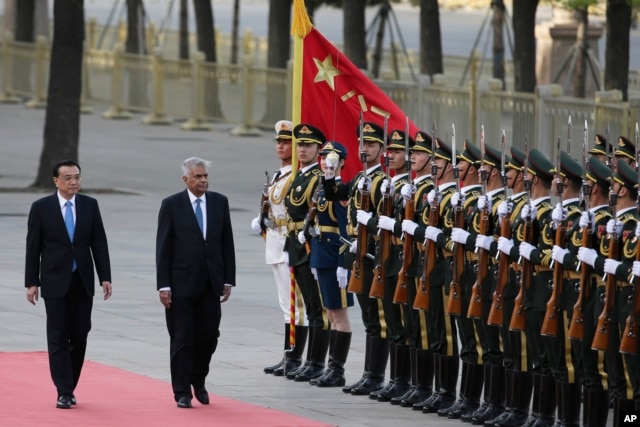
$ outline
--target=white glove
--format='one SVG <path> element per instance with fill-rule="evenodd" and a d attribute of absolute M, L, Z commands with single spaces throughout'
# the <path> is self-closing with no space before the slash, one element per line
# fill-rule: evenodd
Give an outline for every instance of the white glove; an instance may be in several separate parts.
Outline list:
<path fill-rule="evenodd" d="M 411 220 L 406 219 L 402 221 L 402 230 L 408 234 L 413 236 L 415 231 L 418 227 L 418 224 Z"/>
<path fill-rule="evenodd" d="M 480 234 L 479 233 L 476 237 L 475 247 L 480 248 L 490 252 L 491 244 L 494 240 L 492 236 L 488 236 Z"/>
<path fill-rule="evenodd" d="M 343 289 L 347 287 L 348 281 L 348 270 L 342 267 L 337 267 L 336 275 L 338 282 L 339 287 Z"/>
<path fill-rule="evenodd" d="M 499 237 L 498 242 L 498 246 L 497 246 L 499 251 L 507 255 L 509 255 L 511 250 L 514 245 L 514 243 L 512 239 L 508 239 L 504 237 Z"/>
<path fill-rule="evenodd" d="M 356 214 L 357 222 L 366 226 L 367 223 L 372 216 L 372 213 L 362 210 L 357 210 L 357 216 Z"/>
<path fill-rule="evenodd" d="M 636 227 L 635 234 L 637 238 L 640 238 L 640 222 L 638 222 Z"/>
<path fill-rule="evenodd" d="M 428 193 L 427 200 L 429 205 L 433 205 L 433 204 L 435 200 L 436 194 L 436 190 L 432 190 Z"/>
<path fill-rule="evenodd" d="M 388 195 L 393 196 L 395 189 L 395 185 L 392 184 L 390 180 L 384 179 L 381 184 L 381 185 L 380 189 L 382 194 L 387 194 L 387 191 L 389 191 Z"/>
<path fill-rule="evenodd" d="M 378 218 L 378 227 L 385 230 L 394 231 L 394 228 L 396 223 L 395 219 L 383 215 Z"/>
<path fill-rule="evenodd" d="M 298 234 L 297 238 L 299 242 L 299 243 L 303 244 L 307 242 L 305 235 L 304 236 L 304 231 L 300 231 Z"/>
<path fill-rule="evenodd" d="M 617 267 L 622 264 L 621 262 L 616 260 L 610 259 L 606 259 L 604 265 L 604 272 L 611 275 L 615 275 Z"/>
<path fill-rule="evenodd" d="M 521 242 L 519 246 L 519 255 L 529 260 L 531 259 L 531 255 L 534 250 L 536 250 L 536 247 L 527 242 Z"/>
<path fill-rule="evenodd" d="M 504 200 L 498 205 L 497 212 L 500 218 L 501 219 L 508 215 L 510 211 L 510 205 L 509 207 L 510 202 L 506 200 Z"/>
<path fill-rule="evenodd" d="M 464 206 L 465 198 L 465 194 L 463 193 L 458 192 L 454 192 L 450 200 L 451 200 L 451 205 L 455 207 L 460 203 Z"/>
<path fill-rule="evenodd" d="M 536 218 L 537 210 L 536 206 L 532 204 L 530 206 L 528 203 L 523 206 L 520 215 L 521 213 L 521 218 L 524 220 L 530 219 L 532 220 Z"/>
<path fill-rule="evenodd" d="M 440 234 L 442 234 L 442 230 L 436 227 L 430 226 L 428 226 L 425 231 L 425 239 L 428 239 L 432 241 L 436 242 Z"/>
<path fill-rule="evenodd" d="M 559 247 L 561 246 L 554 245 L 552 251 L 552 259 L 556 262 L 560 264 L 563 264 L 564 257 L 565 257 L 568 252 L 569 254 L 569 250 Z"/>
<path fill-rule="evenodd" d="M 463 229 L 454 227 L 452 230 L 451 235 L 451 239 L 455 242 L 461 244 L 466 244 L 468 238 L 470 234 L 470 233 Z"/>
<path fill-rule="evenodd" d="M 578 260 L 592 267 L 593 266 L 598 255 L 596 249 L 580 247 L 577 256 Z"/>
<path fill-rule="evenodd" d="M 492 201 L 490 197 L 486 196 L 482 196 L 478 198 L 477 206 L 479 210 L 484 210 L 485 205 L 490 212 L 492 208 Z"/>
<path fill-rule="evenodd" d="M 614 234 L 614 231 L 617 236 L 620 236 L 622 231 L 622 226 L 623 226 L 621 222 L 613 219 L 610 219 L 607 223 L 606 230 L 608 235 L 609 234 Z"/>
<path fill-rule="evenodd" d="M 556 228 L 560 226 L 568 214 L 568 210 L 562 207 L 561 203 L 557 203 L 556 207 L 553 209 L 552 214 L 552 219 Z"/>
<path fill-rule="evenodd" d="M 409 200 L 413 198 L 417 190 L 415 185 L 409 184 L 404 184 L 401 189 L 401 193 L 402 197 L 406 200 Z"/>
<path fill-rule="evenodd" d="M 636 277 L 640 277 L 640 261 L 634 261 L 633 263 L 632 272 Z"/>
<path fill-rule="evenodd" d="M 360 178 L 357 185 L 358 190 L 362 192 L 366 185 L 367 190 L 370 191 L 371 189 L 371 180 L 369 177 L 365 176 Z"/>
<path fill-rule="evenodd" d="M 325 159 L 325 164 L 326 168 L 324 172 L 324 175 L 325 179 L 331 179 L 335 177 L 336 168 L 338 167 L 339 162 L 339 158 L 335 159 L 336 160 L 332 159 L 332 156 L 327 156 Z"/>
<path fill-rule="evenodd" d="M 357 239 L 352 242 L 350 247 L 349 248 L 349 252 L 355 254 L 357 252 L 358 244 L 358 243 Z"/>
<path fill-rule="evenodd" d="M 318 279 L 317 273 L 317 269 L 315 268 L 311 268 L 311 272 L 315 280 L 317 281 Z"/>
<path fill-rule="evenodd" d="M 262 229 L 261 230 L 260 222 L 260 218 L 258 217 L 256 217 L 251 220 L 251 230 L 256 233 L 260 233 Z"/>
<path fill-rule="evenodd" d="M 579 225 L 582 230 L 590 224 L 592 228 L 592 231 L 595 231 L 595 216 L 592 212 L 588 211 L 584 211 L 586 212 L 582 212 L 579 222 Z"/>

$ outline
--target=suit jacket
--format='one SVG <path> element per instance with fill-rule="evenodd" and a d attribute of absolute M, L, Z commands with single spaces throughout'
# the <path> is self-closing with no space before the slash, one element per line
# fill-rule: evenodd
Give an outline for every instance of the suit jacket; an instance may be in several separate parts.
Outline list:
<path fill-rule="evenodd" d="M 228 199 L 222 194 L 209 191 L 205 193 L 206 200 L 207 234 L 205 239 L 198 225 L 188 193 L 186 189 L 163 200 L 159 212 L 156 247 L 157 289 L 170 286 L 172 293 L 175 297 L 193 298 L 202 295 L 210 286 L 216 295 L 222 296 L 224 284 L 235 285 L 235 253 Z"/>
<path fill-rule="evenodd" d="M 76 223 L 73 242 L 69 238 L 61 211 L 58 197 L 56 193 L 33 202 L 29 215 L 26 248 L 25 277 L 25 287 L 36 285 L 41 287 L 41 297 L 61 298 L 68 292 L 71 281 L 73 259 L 77 264 L 77 270 L 89 296 L 95 295 L 94 262 L 100 282 L 111 281 L 110 261 L 106 236 L 97 200 L 86 195 L 75 194 Z"/>

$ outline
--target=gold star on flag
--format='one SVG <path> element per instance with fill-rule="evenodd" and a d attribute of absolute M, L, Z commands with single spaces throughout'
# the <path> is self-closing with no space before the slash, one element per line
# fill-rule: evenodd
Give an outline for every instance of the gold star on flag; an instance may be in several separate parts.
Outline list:
<path fill-rule="evenodd" d="M 318 73 L 316 75 L 314 79 L 314 83 L 325 81 L 330 86 L 332 90 L 335 90 L 334 78 L 342 73 L 334 66 L 332 62 L 331 55 L 328 55 L 322 62 L 314 57 L 314 61 L 318 69 Z"/>

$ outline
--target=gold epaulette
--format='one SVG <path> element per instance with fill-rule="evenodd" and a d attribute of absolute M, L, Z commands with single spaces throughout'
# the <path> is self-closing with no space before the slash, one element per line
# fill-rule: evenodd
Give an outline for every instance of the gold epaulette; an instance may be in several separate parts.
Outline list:
<path fill-rule="evenodd" d="M 537 220 L 541 220 L 542 218 L 548 211 L 553 209 L 553 207 L 549 201 L 546 200 L 542 202 L 536 207 L 536 218 Z"/>

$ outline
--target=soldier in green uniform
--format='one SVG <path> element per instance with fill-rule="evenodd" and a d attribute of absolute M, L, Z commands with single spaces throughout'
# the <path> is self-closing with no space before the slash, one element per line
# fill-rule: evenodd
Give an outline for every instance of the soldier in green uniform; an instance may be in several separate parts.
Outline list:
<path fill-rule="evenodd" d="M 608 142 L 606 137 L 601 134 L 596 134 L 594 142 L 594 147 L 587 151 L 591 155 L 599 160 L 604 164 L 608 164 L 608 159 L 611 152 L 611 146 Z"/>
<path fill-rule="evenodd" d="M 312 125 L 301 123 L 294 127 L 293 134 L 297 141 L 297 152 L 299 163 L 299 168 L 290 185 L 290 191 L 285 200 L 288 219 L 287 229 L 289 234 L 284 248 L 288 253 L 290 267 L 293 267 L 295 278 L 303 297 L 309 326 L 307 354 L 307 359 L 303 365 L 296 370 L 287 373 L 285 377 L 299 381 L 309 381 L 322 375 L 329 344 L 329 322 L 321 300 L 318 284 L 312 273 L 309 263 L 309 255 L 306 251 L 304 245 L 299 242 L 298 235 L 304 225 L 304 220 L 311 205 L 314 192 L 323 174 L 318 165 L 317 161 L 319 149 L 325 141 L 323 133 Z"/>
<path fill-rule="evenodd" d="M 636 148 L 634 143 L 630 139 L 625 136 L 620 136 L 618 140 L 618 144 L 614 153 L 614 157 L 617 163 L 618 160 L 622 160 L 634 168 L 636 164 Z"/>
<path fill-rule="evenodd" d="M 347 231 L 353 242 L 348 254 L 345 254 L 345 268 L 351 268 L 357 247 L 357 227 L 359 222 L 367 223 L 381 199 L 380 187 L 385 176 L 380 163 L 384 141 L 384 131 L 377 123 L 365 122 L 362 126 L 361 157 L 364 157 L 363 171 L 359 172 L 350 182 L 337 183 L 333 178 L 323 177 L 324 197 L 330 201 L 349 201 L 347 211 Z M 381 300 L 369 297 L 373 276 L 373 262 L 366 257 L 362 260 L 363 292 L 357 295 L 365 328 L 366 338 L 364 373 L 359 381 L 342 389 L 346 393 L 357 395 L 368 395 L 372 392 L 383 388 L 385 371 L 389 352 L 386 323 L 384 317 L 383 305 Z M 360 204 L 363 184 L 370 190 L 370 210 L 366 212 L 362 210 Z M 375 245 L 374 236 L 368 235 L 367 253 L 371 254 L 375 253 Z M 359 136 L 360 128 L 355 130 Z M 358 212 L 362 220 L 358 220 Z"/>

